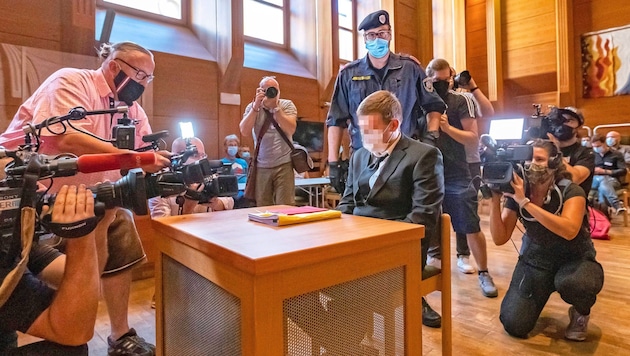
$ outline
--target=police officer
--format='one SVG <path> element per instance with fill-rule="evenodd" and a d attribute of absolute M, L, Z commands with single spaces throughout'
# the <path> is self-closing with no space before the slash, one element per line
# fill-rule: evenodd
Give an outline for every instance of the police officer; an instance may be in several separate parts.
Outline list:
<path fill-rule="evenodd" d="M 364 57 L 347 64 L 338 74 L 326 123 L 328 127 L 328 152 L 329 174 L 333 187 L 342 195 L 345 188 L 345 181 L 344 177 L 347 173 L 348 162 L 338 160 L 339 149 L 344 128 L 348 127 L 351 140 L 351 145 L 354 150 L 362 148 L 362 138 L 357 126 L 356 110 L 364 98 L 379 90 L 387 90 L 395 94 L 403 106 L 403 121 L 401 127 L 402 133 L 413 138 L 427 137 L 431 140 L 438 135 L 440 115 L 445 111 L 445 104 L 433 89 L 431 80 L 427 79 L 423 68 L 410 58 L 390 52 L 389 45 L 392 37 L 388 11 L 380 10 L 370 14 L 360 23 L 358 30 L 362 32 L 368 54 Z M 428 124 L 421 112 L 419 106 L 424 110 Z"/>

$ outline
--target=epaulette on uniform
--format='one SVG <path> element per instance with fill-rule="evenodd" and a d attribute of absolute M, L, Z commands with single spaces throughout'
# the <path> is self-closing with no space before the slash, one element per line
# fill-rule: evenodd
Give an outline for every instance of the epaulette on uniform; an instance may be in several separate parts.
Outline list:
<path fill-rule="evenodd" d="M 357 59 L 344 65 L 340 70 L 340 72 L 345 70 L 345 69 L 354 67 L 358 65 L 361 62 L 362 58 L 358 58 L 360 59 Z"/>

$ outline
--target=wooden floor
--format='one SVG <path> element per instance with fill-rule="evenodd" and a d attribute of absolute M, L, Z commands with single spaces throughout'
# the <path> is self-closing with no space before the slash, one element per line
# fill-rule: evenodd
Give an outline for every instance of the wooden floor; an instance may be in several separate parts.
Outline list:
<path fill-rule="evenodd" d="M 510 337 L 504 331 L 498 318 L 500 305 L 517 259 L 516 247 L 510 242 L 500 247 L 495 246 L 490 239 L 487 215 L 482 214 L 482 229 L 487 237 L 490 271 L 499 290 L 499 297 L 491 299 L 483 297 L 478 286 L 477 276 L 461 274 L 455 267 L 452 274 L 453 284 L 453 325 L 454 355 L 622 355 L 630 353 L 630 228 L 623 228 L 621 217 L 615 217 L 611 231 L 612 240 L 608 241 L 594 240 L 599 260 L 605 271 L 605 285 L 591 313 L 588 339 L 584 342 L 570 342 L 563 339 L 564 330 L 568 322 L 568 307 L 555 292 L 543 311 L 536 328 L 529 339 L 525 340 Z M 134 282 L 131 298 L 130 324 L 148 341 L 155 342 L 155 312 L 150 307 L 150 300 L 153 293 L 153 278 Z M 99 356 L 106 355 L 106 338 L 109 333 L 109 326 L 105 308 L 101 302 L 95 336 L 89 344 L 91 355 Z M 423 327 L 424 338 L 423 355 L 441 355 L 440 344 L 441 337 L 440 330 Z M 433 293 L 428 297 L 429 303 L 439 311 L 440 304 L 439 293 Z M 520 248 L 520 234 L 518 230 L 513 236 L 514 243 Z M 452 259 L 455 264 L 454 253 Z"/>

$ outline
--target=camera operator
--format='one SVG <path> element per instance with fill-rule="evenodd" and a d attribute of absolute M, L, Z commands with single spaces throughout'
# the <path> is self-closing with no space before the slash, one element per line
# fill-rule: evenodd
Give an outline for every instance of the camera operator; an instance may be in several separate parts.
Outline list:
<path fill-rule="evenodd" d="M 594 155 L 592 150 L 581 145 L 581 143 L 578 139 L 578 133 L 579 129 L 584 123 L 584 118 L 581 112 L 577 108 L 571 107 L 567 107 L 557 111 L 563 125 L 553 130 L 553 133 L 547 133 L 548 138 L 559 147 L 564 158 L 567 171 L 571 174 L 573 182 L 581 186 L 586 195 L 590 191 L 592 183 L 595 161 Z"/>
<path fill-rule="evenodd" d="M 586 196 L 583 190 L 570 180 L 571 176 L 556 146 L 547 140 L 536 139 L 533 143 L 533 159 L 525 168 L 524 180 L 515 173 L 511 183 L 514 193 L 503 193 L 507 199 L 503 208 L 501 202 L 502 194 L 493 190 L 492 194 L 490 218 L 490 229 L 495 245 L 503 245 L 509 240 L 519 219 L 525 228 L 520 255 L 509 286 L 501 305 L 500 318 L 505 330 L 511 335 L 525 339 L 535 326 L 542 310 L 553 292 L 558 291 L 562 299 L 572 305 L 569 310 L 570 322 L 565 332 L 565 338 L 576 341 L 586 340 L 590 312 L 603 285 L 603 268 L 595 259 L 596 252 L 590 237 L 588 216 L 586 208 Z"/>
<path fill-rule="evenodd" d="M 15 149 L 24 139 L 23 125 L 38 124 L 53 116 L 63 116 L 73 107 L 81 106 L 87 110 L 100 110 L 129 105 L 128 116 L 137 121 L 135 132 L 135 143 L 140 146 L 142 136 L 150 134 L 151 130 L 146 113 L 135 100 L 139 98 L 148 84 L 152 81 L 155 65 L 152 52 L 132 42 L 121 42 L 114 44 L 103 44 L 98 54 L 103 61 L 100 68 L 96 70 L 64 68 L 55 72 L 21 105 L 5 133 L 0 136 L 0 144 L 9 149 Z M 131 268 L 146 258 L 130 211 L 118 208 L 116 218 L 107 231 L 108 239 L 108 260 L 101 279 L 104 297 L 110 319 L 111 334 L 108 339 L 109 355 L 154 355 L 154 346 L 139 338 L 134 329 L 129 327 L 127 314 L 131 280 Z M 40 153 L 51 155 L 72 153 L 78 156 L 90 153 L 112 153 L 127 152 L 97 139 L 60 123 L 42 130 L 43 138 Z M 73 123 L 74 126 L 102 138 L 110 139 L 114 125 L 121 114 L 111 115 L 92 115 Z M 54 193 L 61 184 L 71 184 L 84 183 L 90 185 L 106 181 L 114 181 L 121 176 L 118 171 L 90 173 L 64 178 L 56 178 L 50 192 Z M 156 163 L 142 168 L 150 173 L 170 164 L 167 151 L 156 155 Z M 56 270 L 60 276 L 63 272 L 63 264 Z"/>
<path fill-rule="evenodd" d="M 206 204 L 201 204 L 197 201 L 189 198 L 185 196 L 157 197 L 149 199 L 149 207 L 152 218 L 165 217 L 167 216 L 214 211 L 227 210 L 233 209 L 235 200 L 231 197 L 214 197 Z M 191 144 L 197 148 L 197 155 L 189 158 L 184 164 L 189 164 L 205 157 L 205 148 L 203 142 L 198 138 L 194 137 L 189 139 Z M 174 140 L 171 148 L 173 153 L 176 154 L 184 151 L 187 146 L 187 140 L 180 137 Z M 182 202 L 181 206 L 178 201 Z"/>
<path fill-rule="evenodd" d="M 40 244 L 34 244 L 31 249 L 26 269 L 7 300 L 0 308 L 0 332 L 4 337 L 4 345 L 0 339 L 0 355 L 87 355 L 87 342 L 92 338 L 97 312 L 99 293 L 99 276 L 104 267 L 106 255 L 101 252 L 106 250 L 107 241 L 99 230 L 105 230 L 115 216 L 110 210 L 95 228 L 84 231 L 85 235 L 81 237 L 68 239 L 65 256 Z M 66 224 L 83 221 L 87 222 L 94 218 L 94 199 L 92 193 L 84 185 L 67 187 L 65 184 L 60 190 L 55 201 L 51 217 L 52 223 Z M 14 335 L 16 330 L 47 340 L 17 348 L 17 339 L 7 344 L 7 335 Z M 60 265 L 66 267 L 62 276 L 55 276 L 54 269 Z M 0 281 L 6 280 L 8 271 L 3 269 L 0 272 Z M 35 222 L 33 218 L 30 222 L 34 227 Z"/>

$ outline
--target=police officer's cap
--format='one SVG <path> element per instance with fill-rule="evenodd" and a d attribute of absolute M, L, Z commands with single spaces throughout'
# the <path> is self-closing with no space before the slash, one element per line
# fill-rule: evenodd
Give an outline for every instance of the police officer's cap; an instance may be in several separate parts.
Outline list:
<path fill-rule="evenodd" d="M 358 28 L 359 31 L 363 30 L 367 30 L 379 27 L 383 25 L 390 25 L 389 19 L 389 15 L 387 11 L 383 10 L 379 10 L 370 14 L 366 16 L 360 24 Z"/>

